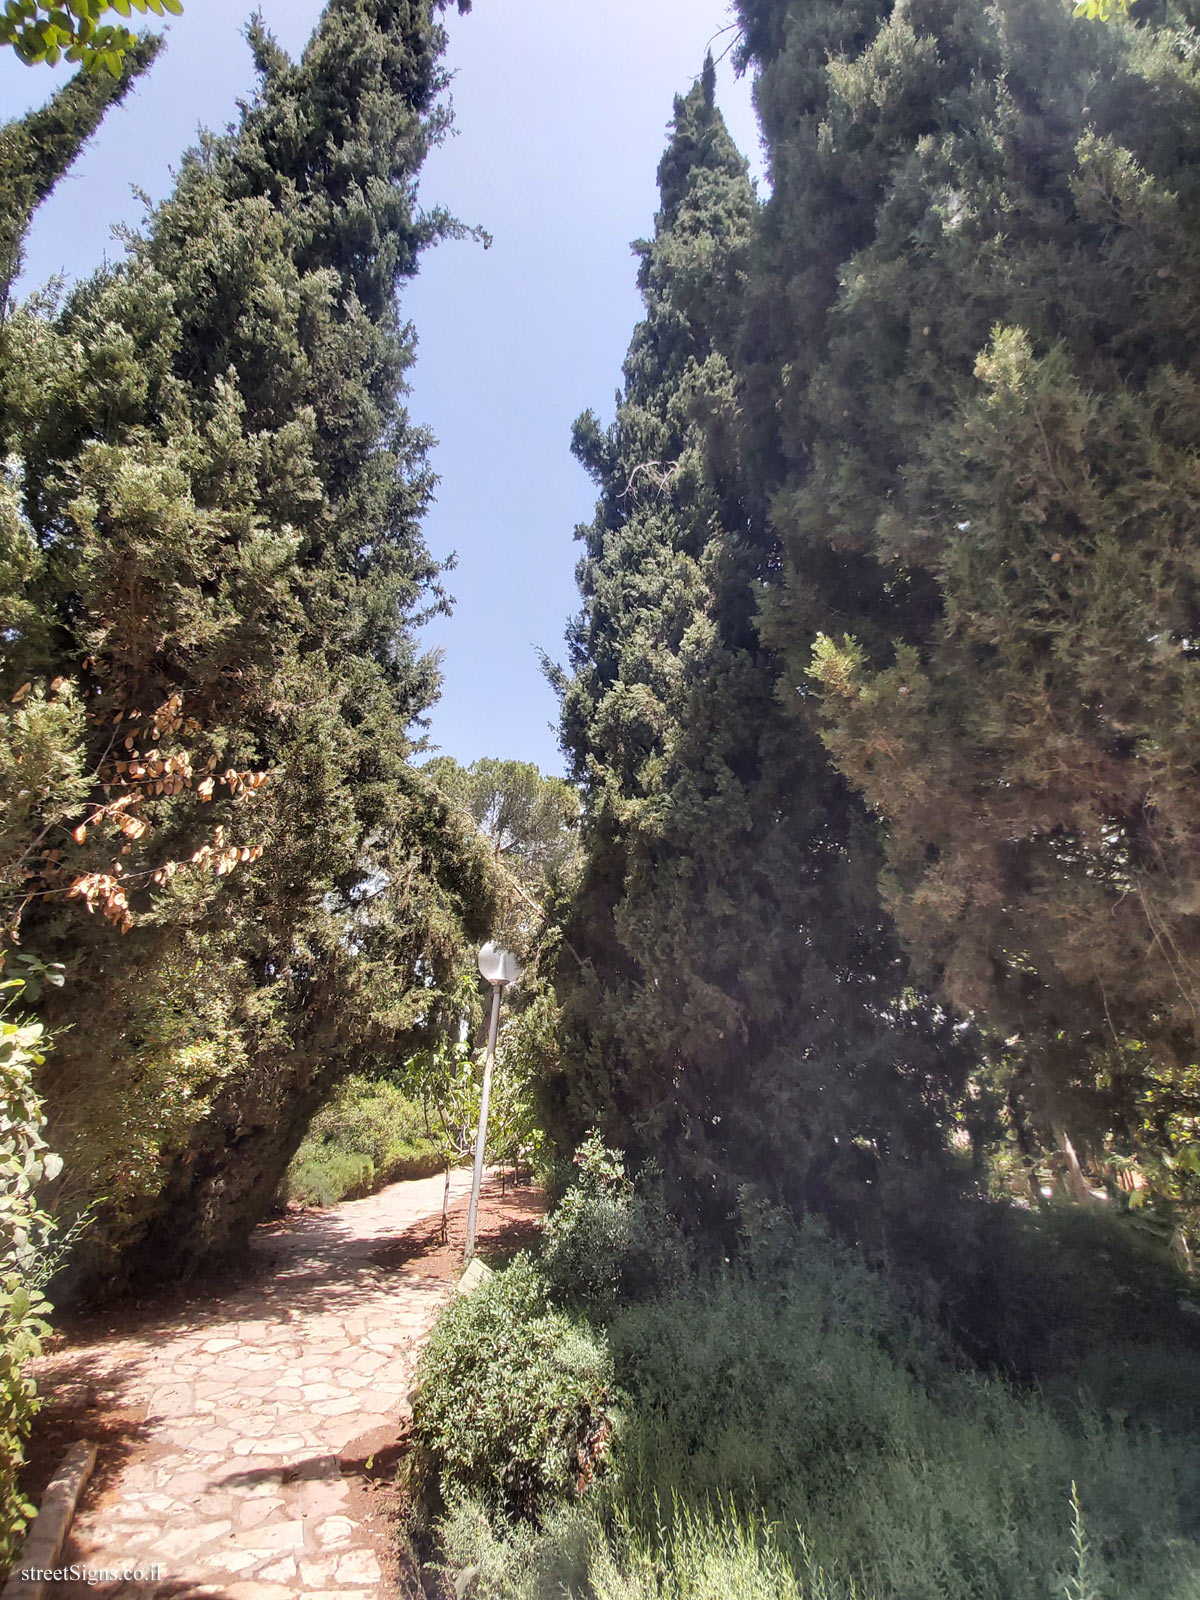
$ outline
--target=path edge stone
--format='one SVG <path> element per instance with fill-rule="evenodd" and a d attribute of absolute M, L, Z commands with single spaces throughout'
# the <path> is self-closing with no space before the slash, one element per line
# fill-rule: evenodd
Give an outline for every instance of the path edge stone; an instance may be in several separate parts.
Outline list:
<path fill-rule="evenodd" d="M 81 1494 L 93 1471 L 97 1457 L 97 1445 L 81 1440 L 69 1449 L 47 1487 L 37 1514 L 0 1595 L 0 1600 L 43 1600 L 49 1586 L 45 1580 L 26 1580 L 20 1573 L 33 1569 L 45 1571 L 56 1567 Z"/>
<path fill-rule="evenodd" d="M 455 1294 L 462 1296 L 468 1296 L 494 1276 L 493 1272 L 478 1256 L 474 1256 L 459 1277 L 455 1287 Z"/>

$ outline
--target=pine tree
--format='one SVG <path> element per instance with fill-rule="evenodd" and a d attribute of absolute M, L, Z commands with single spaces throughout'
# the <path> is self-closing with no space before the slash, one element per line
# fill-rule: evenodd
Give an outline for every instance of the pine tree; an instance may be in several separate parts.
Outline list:
<path fill-rule="evenodd" d="M 732 366 L 759 209 L 745 167 L 714 105 L 711 61 L 700 84 L 678 102 L 660 174 L 661 205 L 653 241 L 637 246 L 646 317 L 633 336 L 615 422 L 606 432 L 590 413 L 575 426 L 575 449 L 602 491 L 578 572 L 585 605 L 570 634 L 571 677 L 563 695 L 563 743 L 585 795 L 582 882 L 568 909 L 558 986 L 566 1017 L 561 1065 L 546 1086 L 558 1138 L 575 1140 L 591 1125 L 638 1157 L 656 1156 L 700 1215 L 721 1222 L 738 1184 L 749 1180 L 793 1204 L 815 1202 L 853 1222 L 882 1157 L 918 1162 L 940 1143 L 938 1108 L 958 1069 L 953 1045 L 926 1008 L 906 992 L 903 964 L 877 902 L 872 832 L 815 738 L 799 736 L 775 697 L 779 665 L 757 632 L 758 599 L 774 580 L 771 550 L 756 537 L 739 449 L 739 390 Z"/>
<path fill-rule="evenodd" d="M 235 133 L 202 141 L 121 265 L 78 287 L 52 319 L 29 307 L 7 325 L 0 423 L 3 450 L 20 461 L 9 525 L 36 605 L 4 645 L 3 680 L 18 748 L 21 717 L 55 715 L 76 729 L 70 757 L 44 776 L 13 871 L 26 882 L 7 910 L 10 934 L 70 969 L 54 1026 L 67 1023 L 44 1084 L 53 1135 L 67 1160 L 63 1204 L 106 1200 L 91 1240 L 91 1273 L 178 1270 L 228 1247 L 265 1209 L 310 1116 L 347 1070 L 388 1060 L 421 1038 L 428 992 L 461 966 L 464 941 L 486 930 L 490 892 L 486 860 L 470 829 L 412 764 L 416 721 L 436 694 L 436 670 L 414 645 L 416 621 L 443 596 L 418 526 L 432 489 L 424 436 L 399 402 L 413 347 L 393 296 L 447 219 L 417 211 L 413 186 L 427 147 L 440 130 L 440 32 L 426 0 L 332 0 L 303 58 L 293 64 L 257 25 L 250 31 L 262 83 Z"/>
<path fill-rule="evenodd" d="M 530 923 L 531 915 L 539 921 L 542 903 L 573 870 L 576 855 L 579 800 L 576 790 L 564 779 L 543 775 L 534 763 L 483 757 L 464 768 L 451 757 L 439 756 L 428 762 L 423 770 L 473 822 L 496 865 L 509 882 L 508 897 L 512 902 L 504 921 L 513 924 L 515 932 Z M 492 933 L 497 939 L 509 937 L 506 928 L 497 924 Z"/>
<path fill-rule="evenodd" d="M 1195 764 L 1198 645 L 1194 443 L 1199 425 L 1194 287 L 1200 249 L 1200 85 L 1190 33 L 1124 24 L 1081 24 L 1053 0 L 1010 0 L 985 8 L 932 0 L 904 4 L 742 0 L 746 55 L 761 67 L 758 95 L 774 181 L 744 352 L 755 467 L 787 565 L 765 632 L 786 663 L 780 688 L 884 821 L 886 900 L 923 975 L 1010 1045 L 1014 1117 L 1031 1114 L 1047 1140 L 1135 1129 L 1151 1092 L 1161 1108 L 1198 1109 L 1187 1088 L 1200 998 L 1200 922 L 1195 914 L 1200 812 Z"/>

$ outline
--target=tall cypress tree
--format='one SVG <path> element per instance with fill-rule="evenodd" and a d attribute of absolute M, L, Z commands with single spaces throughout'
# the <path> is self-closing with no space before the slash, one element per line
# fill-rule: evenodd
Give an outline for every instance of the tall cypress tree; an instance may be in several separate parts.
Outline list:
<path fill-rule="evenodd" d="M 1135 1127 L 1158 1078 L 1175 1078 L 1159 1107 L 1196 1110 L 1186 1071 L 1196 1059 L 1200 942 L 1195 893 L 1200 814 L 1195 770 L 1198 547 L 1194 531 L 1197 341 L 1193 303 L 1200 237 L 1200 87 L 1190 35 L 1123 23 L 1083 24 L 1053 0 L 1006 0 L 987 9 L 938 0 L 820 4 L 741 0 L 748 56 L 761 66 L 758 96 L 774 181 L 744 354 L 755 465 L 788 566 L 766 633 L 786 663 L 782 689 L 886 823 L 886 898 L 924 975 L 1010 1042 L 1020 1061 L 1013 1102 L 1067 1148 L 1066 1125 L 1095 1134 Z"/>
<path fill-rule="evenodd" d="M 411 763 L 414 723 L 436 694 L 436 672 L 414 647 L 415 622 L 442 594 L 418 525 L 432 489 L 424 436 L 400 403 L 413 340 L 399 319 L 394 292 L 447 219 L 417 211 L 415 175 L 439 127 L 441 33 L 428 0 L 332 0 L 302 60 L 292 63 L 257 25 L 250 32 L 262 82 L 234 134 L 203 140 L 122 264 L 79 287 L 52 321 L 28 309 L 8 326 L 0 433 L 22 464 L 14 516 L 37 613 L 4 646 L 10 745 L 24 760 L 48 716 L 75 729 L 75 745 L 42 779 L 13 869 L 28 891 L 9 907 L 9 930 L 38 955 L 66 960 L 68 980 L 50 1025 L 64 1027 L 44 1082 L 56 1145 L 67 1158 L 64 1201 L 106 1200 L 91 1242 L 92 1271 L 180 1268 L 226 1247 L 264 1210 L 312 1112 L 350 1066 L 388 1058 L 421 1032 L 427 994 L 487 924 L 487 865 L 469 830 Z"/>
<path fill-rule="evenodd" d="M 753 1180 L 781 1199 L 855 1211 L 883 1156 L 919 1158 L 939 1143 L 937 1104 L 955 1070 L 953 1047 L 922 1004 L 904 996 L 904 968 L 875 895 L 872 833 L 814 737 L 800 738 L 775 697 L 779 663 L 757 632 L 758 599 L 773 581 L 772 550 L 755 536 L 739 451 L 739 394 L 732 367 L 758 210 L 746 167 L 714 105 L 711 61 L 700 84 L 678 102 L 659 176 L 661 203 L 653 241 L 637 247 L 646 317 L 633 336 L 615 422 L 606 432 L 590 413 L 575 426 L 575 449 L 602 491 L 578 572 L 585 605 L 569 636 L 572 676 L 564 691 L 563 743 L 584 791 L 584 876 L 568 913 L 559 984 L 565 1019 L 563 1066 L 547 1087 L 559 1131 L 573 1137 L 592 1124 L 640 1156 L 657 1156 L 704 1216 L 725 1217 L 737 1184 Z"/>

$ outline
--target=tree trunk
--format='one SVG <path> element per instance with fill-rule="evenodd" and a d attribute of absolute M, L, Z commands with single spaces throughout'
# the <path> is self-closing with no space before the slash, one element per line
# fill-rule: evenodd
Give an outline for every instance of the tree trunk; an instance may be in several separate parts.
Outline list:
<path fill-rule="evenodd" d="M 1072 1198 L 1082 1204 L 1092 1204 L 1094 1197 L 1083 1173 L 1074 1147 L 1064 1126 L 1055 1118 L 1052 1122 L 1052 1127 L 1058 1147 L 1066 1161 L 1065 1185 Z"/>
<path fill-rule="evenodd" d="M 1024 1173 L 1031 1200 L 1039 1207 L 1045 1203 L 1036 1174 L 1036 1162 L 1024 1109 L 1018 1088 L 1015 1082 L 1007 1094 L 1007 1106 L 1024 1168 Z"/>

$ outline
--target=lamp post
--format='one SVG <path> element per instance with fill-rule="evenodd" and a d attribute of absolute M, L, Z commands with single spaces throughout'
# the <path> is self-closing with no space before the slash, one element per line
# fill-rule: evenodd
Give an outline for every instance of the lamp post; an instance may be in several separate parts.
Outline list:
<path fill-rule="evenodd" d="M 498 1031 L 502 989 L 507 985 L 518 981 L 521 975 L 521 967 L 511 953 L 494 943 L 488 943 L 481 948 L 478 955 L 478 966 L 481 976 L 492 985 L 492 1001 L 474 1165 L 464 1256 L 464 1262 L 469 1262 L 474 1253 L 478 1207 L 485 1153 L 491 1084 Z"/>

